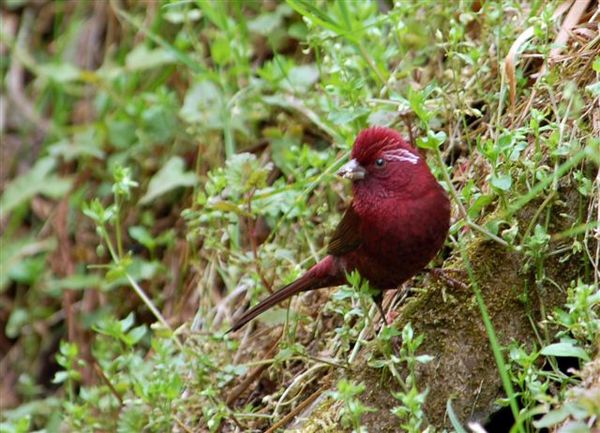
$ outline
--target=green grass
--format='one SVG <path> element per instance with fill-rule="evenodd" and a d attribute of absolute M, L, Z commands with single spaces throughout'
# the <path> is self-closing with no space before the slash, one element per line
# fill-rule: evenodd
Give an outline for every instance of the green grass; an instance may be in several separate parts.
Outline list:
<path fill-rule="evenodd" d="M 462 406 L 460 390 L 449 389 L 440 416 L 427 369 L 444 359 L 445 329 L 430 329 L 427 319 L 443 325 L 459 308 L 469 312 L 470 330 L 484 329 L 477 352 L 494 364 L 485 365 L 491 381 L 505 392 L 493 398 L 483 392 L 479 401 L 508 406 L 517 421 L 513 431 L 532 432 L 541 427 L 589 430 L 600 410 L 586 387 L 597 375 L 599 330 L 598 203 L 599 132 L 592 119 L 598 105 L 600 64 L 598 37 L 582 36 L 578 44 L 567 43 L 565 57 L 548 64 L 561 21 L 552 17 L 559 2 L 475 2 L 362 2 L 347 1 L 227 2 L 198 0 L 153 2 L 126 6 L 121 3 L 50 3 L 40 9 L 19 0 L 9 3 L 1 26 L 3 94 L 10 107 L 3 116 L 1 224 L 0 320 L 3 327 L 1 371 L 4 398 L 0 432 L 57 431 L 264 431 L 318 399 L 303 431 L 439 431 L 465 428 L 472 408 Z M 432 265 L 455 269 L 470 291 L 465 295 L 420 274 L 387 300 L 399 314 L 395 326 L 378 329 L 368 291 L 355 275 L 351 286 L 306 295 L 266 314 L 235 335 L 223 335 L 236 312 L 292 280 L 324 254 L 324 246 L 350 196 L 335 172 L 347 157 L 355 135 L 367 125 L 387 125 L 413 136 L 453 201 L 453 223 L 446 247 Z M 517 305 L 528 330 L 516 339 L 501 321 L 507 305 Z M 533 35 L 518 51 L 514 79 L 502 73 L 511 44 L 531 25 Z M 581 372 L 570 376 L 558 366 L 568 356 Z M 509 272 L 496 284 L 488 280 L 500 266 Z M 549 65 L 544 77 L 532 79 L 543 63 Z"/>

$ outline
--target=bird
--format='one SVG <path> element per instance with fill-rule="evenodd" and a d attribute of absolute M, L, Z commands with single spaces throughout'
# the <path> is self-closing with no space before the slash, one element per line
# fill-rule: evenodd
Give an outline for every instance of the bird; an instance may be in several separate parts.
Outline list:
<path fill-rule="evenodd" d="M 446 192 L 433 175 L 421 153 L 407 142 L 398 131 L 385 127 L 369 127 L 358 133 L 352 148 L 349 161 L 341 167 L 337 174 L 352 181 L 353 198 L 328 242 L 326 256 L 310 268 L 296 280 L 278 290 L 236 318 L 228 332 L 236 331 L 265 311 L 298 293 L 347 284 L 347 275 L 356 270 L 376 293 L 373 297 L 385 321 L 382 307 L 383 291 L 397 289 L 400 285 L 420 271 L 434 258 L 445 242 L 450 224 L 450 201 Z"/>

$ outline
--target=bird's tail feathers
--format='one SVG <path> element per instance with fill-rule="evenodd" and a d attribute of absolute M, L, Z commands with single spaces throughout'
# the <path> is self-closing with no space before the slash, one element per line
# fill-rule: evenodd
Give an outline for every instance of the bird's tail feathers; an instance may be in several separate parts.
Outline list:
<path fill-rule="evenodd" d="M 283 287 L 247 311 L 240 317 L 235 322 L 227 332 L 227 333 L 232 332 L 237 330 L 253 319 L 267 310 L 292 296 L 301 292 L 318 289 L 326 286 L 328 284 L 323 279 L 317 278 L 309 272 L 308 272 L 293 282 Z"/>

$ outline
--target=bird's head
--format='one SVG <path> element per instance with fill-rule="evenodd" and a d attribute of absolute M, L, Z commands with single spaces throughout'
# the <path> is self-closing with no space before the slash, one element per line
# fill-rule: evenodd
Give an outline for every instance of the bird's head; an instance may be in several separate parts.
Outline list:
<path fill-rule="evenodd" d="M 430 184 L 438 185 L 423 158 L 398 132 L 389 128 L 379 127 L 371 127 L 360 132 L 355 141 L 351 154 L 351 159 L 339 170 L 338 175 L 353 180 L 353 187 L 355 195 L 365 191 L 380 197 L 389 197 L 399 195 L 421 195 Z"/>

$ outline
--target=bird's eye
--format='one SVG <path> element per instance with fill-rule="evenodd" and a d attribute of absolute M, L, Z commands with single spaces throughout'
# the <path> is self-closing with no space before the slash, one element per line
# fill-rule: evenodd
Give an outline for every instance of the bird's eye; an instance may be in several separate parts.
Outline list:
<path fill-rule="evenodd" d="M 382 158 L 378 158 L 375 162 L 376 167 L 381 168 L 385 165 L 385 160 Z"/>

